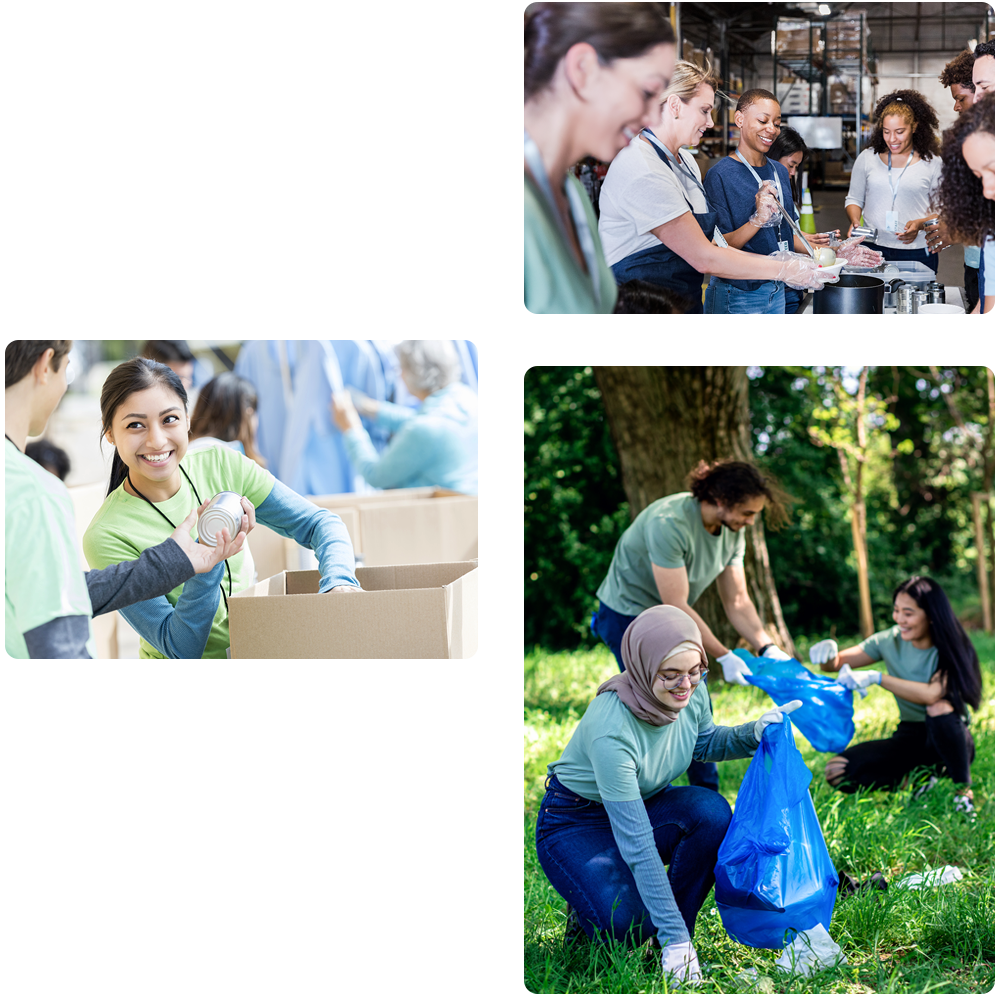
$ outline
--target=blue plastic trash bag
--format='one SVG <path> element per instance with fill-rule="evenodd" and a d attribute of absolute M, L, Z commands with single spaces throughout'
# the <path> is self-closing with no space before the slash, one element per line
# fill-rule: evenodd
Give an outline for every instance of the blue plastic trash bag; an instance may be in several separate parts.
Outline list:
<path fill-rule="evenodd" d="M 853 692 L 840 685 L 833 677 L 825 677 L 811 672 L 796 660 L 774 660 L 763 657 L 754 657 L 747 650 L 735 649 L 735 653 L 748 664 L 754 673 L 745 679 L 769 694 L 778 706 L 794 699 L 802 700 L 803 706 L 791 715 L 792 721 L 814 749 L 821 752 L 841 753 L 850 743 L 855 733 L 853 718 Z"/>
<path fill-rule="evenodd" d="M 730 938 L 753 948 L 782 949 L 796 934 L 820 924 L 829 931 L 838 882 L 808 789 L 812 776 L 795 745 L 788 714 L 781 725 L 769 724 L 739 788 L 732 820 L 719 851 L 715 874 L 715 895 L 720 917 Z"/>

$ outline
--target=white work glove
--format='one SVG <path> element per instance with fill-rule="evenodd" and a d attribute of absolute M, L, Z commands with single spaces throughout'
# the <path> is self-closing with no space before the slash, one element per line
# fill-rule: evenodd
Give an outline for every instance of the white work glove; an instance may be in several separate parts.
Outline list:
<path fill-rule="evenodd" d="M 769 254 L 769 258 L 782 264 L 774 280 L 783 282 L 789 287 L 800 290 L 818 290 L 826 284 L 838 281 L 839 275 L 829 271 L 821 271 L 818 263 L 813 257 L 786 251 L 778 251 Z"/>
<path fill-rule="evenodd" d="M 791 660 L 792 658 L 777 646 L 771 643 L 761 655 L 761 658 L 765 658 L 777 661 Z"/>
<path fill-rule="evenodd" d="M 811 646 L 809 652 L 810 662 L 817 665 L 822 665 L 831 662 L 836 658 L 838 651 L 836 640 L 832 639 L 825 639 Z"/>
<path fill-rule="evenodd" d="M 752 671 L 749 667 L 741 658 L 731 651 L 727 651 L 723 656 L 717 658 L 717 662 L 722 666 L 724 677 L 727 682 L 745 686 L 749 686 L 745 679 L 745 675 L 752 675 Z"/>
<path fill-rule="evenodd" d="M 794 700 L 781 706 L 771 709 L 763 714 L 756 722 L 754 730 L 754 736 L 758 743 L 761 741 L 764 729 L 768 725 L 776 723 L 780 725 L 783 721 L 783 713 L 790 713 L 802 707 L 803 702 L 800 700 Z"/>
<path fill-rule="evenodd" d="M 779 225 L 782 218 L 778 207 L 777 194 L 773 181 L 769 180 L 760 181 L 759 189 L 755 197 L 755 212 L 748 221 L 758 228 L 771 228 Z"/>
<path fill-rule="evenodd" d="M 846 664 L 840 668 L 837 677 L 837 682 L 849 690 L 861 692 L 862 697 L 866 697 L 868 693 L 865 689 L 874 684 L 881 684 L 882 676 L 881 672 L 875 671 L 856 671 Z"/>
<path fill-rule="evenodd" d="M 665 984 L 667 988 L 685 982 L 696 984 L 700 984 L 702 980 L 701 972 L 697 954 L 691 942 L 688 941 L 680 944 L 669 945 L 661 950 L 661 960 Z"/>

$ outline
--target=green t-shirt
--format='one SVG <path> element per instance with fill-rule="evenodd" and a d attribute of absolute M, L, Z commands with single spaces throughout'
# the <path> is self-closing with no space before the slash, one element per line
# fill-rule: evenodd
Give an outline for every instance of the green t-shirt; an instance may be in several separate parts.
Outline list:
<path fill-rule="evenodd" d="M 689 493 L 679 493 L 657 500 L 640 513 L 619 539 L 607 574 L 596 594 L 606 606 L 623 615 L 637 616 L 644 610 L 662 603 L 653 575 L 652 564 L 665 568 L 686 568 L 689 586 L 688 605 L 692 605 L 728 565 L 742 566 L 745 552 L 744 528 L 735 533 L 723 525 L 718 535 L 709 534 L 702 521 L 699 502 Z"/>
<path fill-rule="evenodd" d="M 559 760 L 548 765 L 548 773 L 554 773 L 560 782 L 577 794 L 594 801 L 629 801 L 649 798 L 689 768 L 698 734 L 712 729 L 712 714 L 707 684 L 699 684 L 687 705 L 672 724 L 657 727 L 638 719 L 612 691 L 600 694 L 591 702 Z"/>
<path fill-rule="evenodd" d="M 137 558 L 144 550 L 165 540 L 174 531 L 160 511 L 176 526 L 199 504 L 195 494 L 182 474 L 180 490 L 168 500 L 155 504 L 156 510 L 143 499 L 131 496 L 121 485 L 106 498 L 84 535 L 83 544 L 85 555 L 92 569 L 101 569 L 111 564 Z M 181 463 L 203 502 L 227 489 L 246 497 L 256 508 L 265 500 L 273 488 L 274 477 L 260 466 L 233 449 L 226 447 L 214 447 L 187 453 Z M 202 658 L 225 658 L 229 642 L 228 613 L 221 588 L 215 594 L 218 605 Z M 253 559 L 245 544 L 243 549 L 228 561 L 232 579 L 232 593 L 236 594 L 250 585 L 253 577 Z M 140 658 L 166 658 L 163 654 L 141 638 Z M 165 596 L 175 607 L 183 589 L 183 584 Z M 223 569 L 222 585 L 229 593 L 229 578 Z"/>
<path fill-rule="evenodd" d="M 92 606 L 78 552 L 73 506 L 68 491 L 62 482 L 20 451 L 10 440 L 5 440 L 5 650 L 10 657 L 29 658 L 23 634 L 57 618 L 81 616 L 92 617 Z M 92 627 L 86 646 L 91 657 L 96 657 Z"/>
<path fill-rule="evenodd" d="M 571 176 L 570 181 L 579 191 L 596 251 L 600 273 L 600 304 L 595 303 L 592 280 L 581 268 L 575 257 L 567 247 L 558 222 L 533 182 L 525 174 L 524 263 L 525 272 L 524 299 L 526 307 L 533 313 L 548 314 L 593 313 L 612 313 L 617 299 L 617 285 L 613 274 L 605 261 L 597 223 L 588 195 L 579 180 Z"/>
<path fill-rule="evenodd" d="M 917 649 L 908 641 L 900 639 L 900 627 L 895 626 L 866 638 L 860 645 L 865 655 L 876 661 L 884 661 L 886 673 L 897 678 L 920 683 L 929 683 L 932 677 L 938 671 L 938 649 L 933 646 L 927 649 Z M 898 705 L 901 721 L 924 722 L 926 717 L 926 706 L 914 703 L 894 695 Z"/>

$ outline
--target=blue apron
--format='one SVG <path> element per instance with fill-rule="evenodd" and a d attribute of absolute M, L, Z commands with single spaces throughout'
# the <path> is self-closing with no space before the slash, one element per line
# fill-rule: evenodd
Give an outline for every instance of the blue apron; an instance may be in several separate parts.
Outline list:
<path fill-rule="evenodd" d="M 703 274 L 697 271 L 682 257 L 660 242 L 657 246 L 638 251 L 626 257 L 610 267 L 619 286 L 634 279 L 646 281 L 671 290 L 690 301 L 689 314 L 703 314 L 702 293 Z M 716 212 L 696 213 L 681 184 L 681 192 L 699 226 L 709 241 L 713 239 L 717 218 Z M 650 144 L 660 159 L 673 171 L 680 169 L 654 141 Z"/>

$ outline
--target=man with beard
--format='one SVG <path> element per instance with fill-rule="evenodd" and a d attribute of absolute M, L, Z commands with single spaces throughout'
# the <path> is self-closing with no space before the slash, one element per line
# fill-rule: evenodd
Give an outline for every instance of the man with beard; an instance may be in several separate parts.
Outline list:
<path fill-rule="evenodd" d="M 750 463 L 724 460 L 710 465 L 702 461 L 690 474 L 690 491 L 658 499 L 641 512 L 619 539 L 608 572 L 597 592 L 599 607 L 592 620 L 592 631 L 608 644 L 622 671 L 621 640 L 627 626 L 643 611 L 658 604 L 675 605 L 697 623 L 706 652 L 720 663 L 727 682 L 746 685 L 750 668 L 712 633 L 711 629 L 691 607 L 714 580 L 729 621 L 757 655 L 779 660 L 791 658 L 772 642 L 749 596 L 744 570 L 745 530 L 765 508 L 772 528 L 788 522 L 786 493 Z M 717 766 L 693 762 L 688 772 L 689 782 L 718 790 Z"/>

